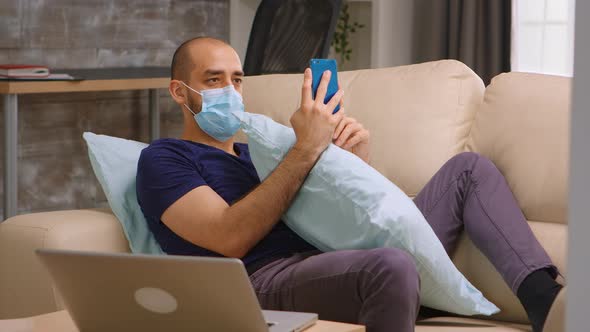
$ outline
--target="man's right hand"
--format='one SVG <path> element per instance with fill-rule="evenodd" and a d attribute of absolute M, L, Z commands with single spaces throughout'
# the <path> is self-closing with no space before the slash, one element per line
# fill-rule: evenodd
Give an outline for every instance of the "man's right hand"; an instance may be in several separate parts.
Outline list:
<path fill-rule="evenodd" d="M 331 72 L 327 71 L 324 72 L 317 91 L 315 101 L 312 96 L 312 75 L 311 71 L 308 67 L 304 73 L 304 79 L 302 89 L 301 106 L 291 117 L 290 121 L 295 133 L 297 140 L 294 148 L 316 160 L 332 141 L 332 137 L 336 127 L 342 118 L 344 113 L 341 108 L 336 114 L 332 114 L 333 111 L 340 102 L 345 92 L 341 89 L 333 96 L 327 104 L 323 102 L 326 94 Z"/>

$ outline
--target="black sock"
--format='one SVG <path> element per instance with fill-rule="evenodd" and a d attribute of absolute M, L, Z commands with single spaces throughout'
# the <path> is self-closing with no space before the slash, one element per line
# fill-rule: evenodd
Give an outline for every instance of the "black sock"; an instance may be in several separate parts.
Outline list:
<path fill-rule="evenodd" d="M 526 311 L 533 328 L 533 332 L 541 332 L 550 309 L 557 295 L 563 286 L 556 282 L 548 269 L 542 269 L 533 272 L 523 280 L 517 292 L 517 296 L 524 307 Z"/>

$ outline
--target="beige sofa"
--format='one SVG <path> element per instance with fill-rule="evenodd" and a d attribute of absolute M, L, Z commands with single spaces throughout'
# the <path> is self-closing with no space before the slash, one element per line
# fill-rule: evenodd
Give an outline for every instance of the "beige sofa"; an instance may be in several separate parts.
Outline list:
<path fill-rule="evenodd" d="M 372 137 L 372 165 L 404 190 L 410 196 L 415 196 L 440 166 L 455 154 L 464 151 L 475 151 L 493 160 L 506 177 L 534 232 L 564 275 L 566 270 L 568 137 L 570 79 L 536 74 L 513 73 L 498 75 L 486 89 L 478 76 L 463 64 L 455 61 L 439 61 L 411 66 L 340 73 L 340 81 L 346 91 L 345 110 L 371 130 Z M 41 213 L 17 216 L 0 224 L 0 318 L 23 317 L 62 309 L 62 303 L 48 276 L 32 253 L 35 248 L 60 248 L 117 252 L 127 252 L 128 247 L 117 219 L 107 210 L 79 210 Z M 464 237 L 452 258 L 462 272 L 492 301 L 502 309 L 501 313 L 485 320 L 438 318 L 419 323 L 417 331 L 517 331 L 528 330 L 526 314 L 515 297 L 486 258 Z M 246 111 L 266 114 L 287 125 L 291 113 L 298 107 L 302 75 L 272 75 L 246 78 L 244 89 Z M 545 330 L 561 331 L 563 322 L 563 304 L 566 291 L 562 291 L 553 308 Z"/>

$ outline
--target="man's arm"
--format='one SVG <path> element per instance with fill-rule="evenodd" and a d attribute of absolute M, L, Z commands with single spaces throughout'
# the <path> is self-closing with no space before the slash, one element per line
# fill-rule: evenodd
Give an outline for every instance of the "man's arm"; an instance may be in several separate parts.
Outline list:
<path fill-rule="evenodd" d="M 226 256 L 241 258 L 269 232 L 288 208 L 292 200 L 320 155 L 330 143 L 336 127 L 343 115 L 339 112 L 333 115 L 332 112 L 342 97 L 344 91 L 340 90 L 325 106 L 323 102 L 330 74 L 324 74 L 317 92 L 316 101 L 311 98 L 311 71 L 307 69 L 304 75 L 304 81 L 302 89 L 302 100 L 300 109 L 294 113 L 291 120 L 297 139 L 296 143 L 272 174 L 255 189 L 231 207 L 209 187 L 203 186 L 194 189 L 172 204 L 162 215 L 162 221 L 174 232 L 183 238 L 195 244 Z"/>

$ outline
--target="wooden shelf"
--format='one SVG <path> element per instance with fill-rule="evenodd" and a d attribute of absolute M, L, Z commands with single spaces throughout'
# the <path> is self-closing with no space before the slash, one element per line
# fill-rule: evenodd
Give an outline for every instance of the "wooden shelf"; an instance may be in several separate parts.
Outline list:
<path fill-rule="evenodd" d="M 138 67 L 136 68 L 104 68 L 82 69 L 52 70 L 52 72 L 59 73 L 67 73 L 75 77 L 81 79 L 72 81 L 66 80 L 55 81 L 47 80 L 0 80 L 0 94 L 19 94 L 42 93 L 74 92 L 89 91 L 107 91 L 167 88 L 170 82 L 169 73 L 169 68 L 165 67 Z"/>

